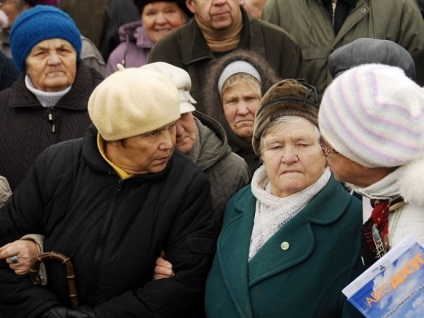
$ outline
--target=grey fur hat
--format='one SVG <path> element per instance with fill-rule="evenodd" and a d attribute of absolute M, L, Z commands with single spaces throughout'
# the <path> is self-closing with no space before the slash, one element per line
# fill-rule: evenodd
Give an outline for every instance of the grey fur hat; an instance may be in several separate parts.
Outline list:
<path fill-rule="evenodd" d="M 331 53 L 328 59 L 328 67 L 331 74 L 334 78 L 350 68 L 364 64 L 382 64 L 392 66 L 396 66 L 402 69 L 408 78 L 415 79 L 416 73 L 414 60 L 408 51 L 393 41 L 369 38 L 360 38 L 337 49 Z"/>

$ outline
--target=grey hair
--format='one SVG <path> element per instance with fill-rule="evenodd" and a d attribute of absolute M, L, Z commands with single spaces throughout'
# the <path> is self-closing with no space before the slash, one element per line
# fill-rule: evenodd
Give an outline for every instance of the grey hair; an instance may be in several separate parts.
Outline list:
<path fill-rule="evenodd" d="M 269 123 L 265 128 L 261 136 L 260 137 L 260 145 L 259 143 L 261 157 L 262 156 L 264 148 L 264 140 L 267 135 L 272 132 L 280 128 L 284 128 L 285 127 L 290 123 L 299 118 L 301 118 L 305 119 L 304 117 L 296 116 L 283 116 Z M 314 127 L 315 134 L 317 139 L 317 143 L 320 144 L 321 135 L 318 127 L 311 122 L 311 123 Z"/>

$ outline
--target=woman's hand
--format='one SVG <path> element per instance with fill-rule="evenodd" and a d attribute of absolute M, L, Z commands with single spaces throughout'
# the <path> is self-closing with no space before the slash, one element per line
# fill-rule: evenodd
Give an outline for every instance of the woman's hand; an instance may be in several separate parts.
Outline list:
<path fill-rule="evenodd" d="M 37 245 L 34 241 L 30 240 L 17 240 L 13 242 L 0 247 L 0 259 L 5 259 L 8 264 L 12 270 L 14 270 L 17 275 L 23 275 L 29 273 L 29 270 L 35 262 L 37 257 L 39 253 Z"/>
<path fill-rule="evenodd" d="M 170 278 L 170 277 L 174 276 L 174 273 L 172 269 L 172 264 L 166 260 L 164 259 L 165 255 L 163 251 L 162 251 L 160 256 L 157 258 L 156 263 L 154 270 L 154 276 L 153 274 L 154 279 Z"/>

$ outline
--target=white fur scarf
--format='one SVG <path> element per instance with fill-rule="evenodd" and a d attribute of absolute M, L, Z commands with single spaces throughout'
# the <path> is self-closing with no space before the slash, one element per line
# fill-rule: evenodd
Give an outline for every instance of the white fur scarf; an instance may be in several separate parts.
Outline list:
<path fill-rule="evenodd" d="M 378 182 L 368 187 L 364 188 L 357 187 L 351 184 L 345 184 L 350 188 L 356 192 L 369 198 L 380 199 L 389 199 L 401 195 L 406 203 L 410 203 L 419 206 L 424 206 L 424 157 L 421 157 L 399 168 Z"/>
<path fill-rule="evenodd" d="M 413 204 L 420 206 L 424 206 L 424 157 L 422 157 L 406 165 L 399 168 L 400 172 L 398 183 L 401 196 L 404 198 L 405 202 Z"/>

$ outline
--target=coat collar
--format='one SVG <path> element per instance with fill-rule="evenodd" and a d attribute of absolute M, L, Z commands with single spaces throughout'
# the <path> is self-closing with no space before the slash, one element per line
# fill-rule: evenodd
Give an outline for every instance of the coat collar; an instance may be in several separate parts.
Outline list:
<path fill-rule="evenodd" d="M 79 111 L 87 111 L 87 105 L 81 102 L 81 100 L 88 100 L 93 90 L 104 78 L 94 70 L 85 65 L 82 61 L 77 64 L 77 71 L 76 78 L 72 86 L 71 90 L 60 99 L 55 107 L 63 109 Z M 9 106 L 14 108 L 31 107 L 42 107 L 41 105 L 33 93 L 26 88 L 25 81 L 25 75 L 23 72 L 16 81 L 10 88 L 10 93 Z"/>
<path fill-rule="evenodd" d="M 193 36 L 183 36 L 181 39 L 181 47 L 188 48 L 181 51 L 182 57 L 182 61 L 185 66 L 195 63 L 202 60 L 210 60 L 215 58 L 214 54 L 209 48 L 203 35 L 195 19 L 191 19 L 186 25 L 185 34 L 189 34 Z M 243 7 L 240 7 L 242 13 L 243 25 L 241 39 L 238 48 L 247 49 L 251 47 L 250 41 L 251 37 L 250 30 L 250 24 L 251 20 L 246 12 Z M 262 35 L 258 36 L 262 39 Z M 255 52 L 259 54 L 261 52 Z"/>
<path fill-rule="evenodd" d="M 225 282 L 241 316 L 246 317 L 252 317 L 252 312 L 249 294 L 249 288 L 253 285 L 278 273 L 289 269 L 307 260 L 315 248 L 315 239 L 312 229 L 312 224 L 326 225 L 334 222 L 344 214 L 351 201 L 345 199 L 347 194 L 338 182 L 332 177 L 324 188 L 311 200 L 309 204 L 281 229 L 263 246 L 249 263 L 247 262 L 253 223 L 256 200 L 251 193 L 250 185 L 243 190 L 234 202 L 234 212 L 229 219 L 225 220 L 218 242 L 217 259 Z M 233 243 L 237 241 L 237 247 Z"/>
<path fill-rule="evenodd" d="M 99 172 L 111 175 L 117 175 L 115 171 L 111 165 L 103 158 L 98 147 L 97 140 L 98 130 L 92 123 L 87 130 L 82 142 L 82 156 L 87 164 Z M 149 182 L 155 180 L 160 179 L 167 175 L 173 164 L 176 156 L 184 156 L 177 150 L 175 150 L 171 158 L 163 171 L 156 173 L 149 173 L 137 175 L 131 178 L 127 179 L 127 182 L 136 182 L 140 183 L 145 182 Z"/>

